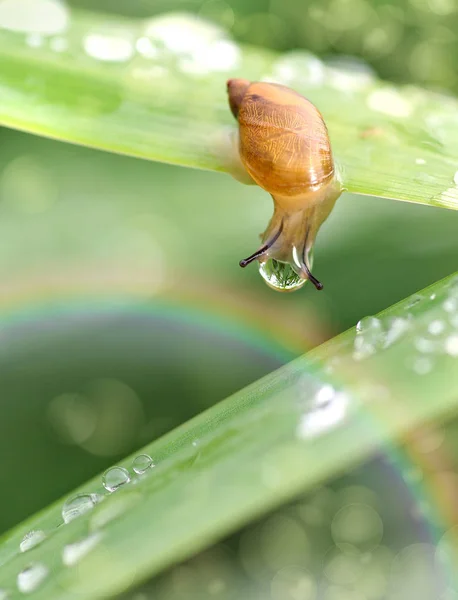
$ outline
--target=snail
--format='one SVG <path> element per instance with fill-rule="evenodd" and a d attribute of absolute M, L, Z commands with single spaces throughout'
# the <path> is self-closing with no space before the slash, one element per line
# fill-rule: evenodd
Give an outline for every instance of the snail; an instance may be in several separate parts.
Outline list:
<path fill-rule="evenodd" d="M 242 79 L 230 79 L 227 84 L 230 109 L 238 122 L 238 152 L 243 167 L 254 182 L 271 194 L 274 202 L 274 213 L 262 238 L 262 246 L 253 254 L 239 263 L 242 268 L 256 260 L 263 264 L 270 259 L 290 265 L 300 279 L 300 286 L 308 279 L 320 291 L 324 286 L 311 274 L 312 250 L 318 230 L 330 213 L 342 190 L 335 168 L 327 129 L 321 114 L 311 102 L 288 87 L 274 83 L 252 82 Z"/>

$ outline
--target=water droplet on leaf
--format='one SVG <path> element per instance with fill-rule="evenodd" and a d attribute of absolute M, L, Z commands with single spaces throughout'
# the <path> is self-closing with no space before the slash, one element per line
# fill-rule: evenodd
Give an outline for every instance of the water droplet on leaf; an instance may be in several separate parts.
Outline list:
<path fill-rule="evenodd" d="M 389 319 L 385 336 L 384 344 L 384 348 L 388 348 L 390 346 L 396 341 L 400 339 L 407 331 L 410 327 L 409 320 L 399 317 L 394 317 Z"/>
<path fill-rule="evenodd" d="M 442 305 L 445 311 L 449 313 L 454 313 L 458 311 L 458 299 L 457 299 L 452 296 L 452 297 L 447 298 Z"/>
<path fill-rule="evenodd" d="M 99 542 L 102 537 L 100 533 L 96 533 L 75 542 L 67 545 L 63 548 L 62 557 L 62 561 L 66 566 L 71 566 L 77 563 L 85 557 Z"/>
<path fill-rule="evenodd" d="M 130 481 L 130 476 L 128 471 L 124 468 L 116 466 L 109 469 L 104 473 L 102 481 L 104 486 L 107 491 L 112 492 L 116 491 L 120 487 Z"/>
<path fill-rule="evenodd" d="M 129 37 L 128 33 L 114 31 L 112 32 L 109 31 L 101 33 L 91 33 L 84 38 L 84 48 L 87 54 L 91 57 L 101 61 L 118 63 L 119 62 L 125 62 L 131 59 L 134 53 L 134 46 L 132 41 Z"/>
<path fill-rule="evenodd" d="M 360 360 L 375 353 L 381 347 L 384 340 L 384 335 L 383 326 L 381 320 L 375 317 L 369 316 L 362 319 L 357 323 L 356 330 L 356 336 L 354 342 L 354 349 L 355 351 L 353 356 L 356 360 Z"/>
<path fill-rule="evenodd" d="M 68 499 L 65 503 L 62 509 L 62 516 L 65 523 L 68 523 L 84 514 L 92 509 L 98 501 L 98 496 L 95 494 L 80 494 Z"/>
<path fill-rule="evenodd" d="M 298 436 L 302 438 L 314 437 L 335 427 L 345 418 L 349 399 L 344 392 L 335 390 L 332 385 L 323 385 L 314 396 L 312 404 L 301 418 L 297 431 Z"/>
<path fill-rule="evenodd" d="M 428 325 L 428 332 L 432 335 L 437 336 L 435 335 L 439 335 L 444 332 L 445 328 L 446 327 L 444 322 L 440 320 L 437 319 L 433 321 Z"/>
<path fill-rule="evenodd" d="M 41 543 L 46 538 L 46 534 L 41 530 L 32 530 L 25 535 L 20 543 L 20 551 L 25 552 L 31 549 Z"/>
<path fill-rule="evenodd" d="M 447 354 L 454 357 L 458 357 L 458 334 L 453 334 L 448 337 L 447 338 L 445 342 L 445 350 Z"/>
<path fill-rule="evenodd" d="M 132 467 L 135 473 L 142 474 L 146 472 L 149 468 L 153 466 L 153 462 L 151 457 L 146 454 L 139 455 L 133 460 Z"/>
<path fill-rule="evenodd" d="M 48 570 L 46 566 L 41 563 L 32 563 L 22 570 L 17 577 L 17 586 L 19 590 L 24 593 L 29 593 L 35 591 L 47 576 Z"/>
<path fill-rule="evenodd" d="M 406 302 L 405 307 L 408 310 L 414 307 L 420 303 L 423 299 L 423 298 L 424 297 L 419 294 L 414 294 L 414 295 L 410 297 L 408 301 Z"/>

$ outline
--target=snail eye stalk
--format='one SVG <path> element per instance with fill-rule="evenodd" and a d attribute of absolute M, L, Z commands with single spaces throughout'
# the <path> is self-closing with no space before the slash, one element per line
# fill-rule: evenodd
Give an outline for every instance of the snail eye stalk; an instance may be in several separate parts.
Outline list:
<path fill-rule="evenodd" d="M 240 261 L 239 263 L 240 267 L 244 268 L 255 260 L 259 258 L 265 254 L 275 243 L 278 239 L 282 232 L 283 228 L 283 221 L 282 221 L 278 230 L 276 234 L 269 240 L 267 244 L 262 247 L 257 251 L 253 254 L 247 258 Z"/>
<path fill-rule="evenodd" d="M 302 267 L 304 271 L 304 274 L 310 281 L 315 287 L 318 290 L 322 290 L 324 286 L 321 282 L 314 277 L 304 260 L 302 263 Z"/>
<path fill-rule="evenodd" d="M 307 263 L 307 242 L 309 234 L 309 231 L 307 230 L 302 257 L 301 266 L 304 272 L 305 277 L 314 285 L 317 290 L 322 290 L 324 286 L 318 279 L 314 277 Z"/>

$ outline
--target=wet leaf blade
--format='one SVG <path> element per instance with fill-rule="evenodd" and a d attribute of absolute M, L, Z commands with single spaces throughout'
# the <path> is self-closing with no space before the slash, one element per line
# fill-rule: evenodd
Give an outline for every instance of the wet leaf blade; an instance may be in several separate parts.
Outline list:
<path fill-rule="evenodd" d="M 17 574 L 33 561 L 43 563 L 50 573 L 34 594 L 34 598 L 66 600 L 82 594 L 89 599 L 113 596 L 203 548 L 298 494 L 334 476 L 367 457 L 384 443 L 399 440 L 403 434 L 422 424 L 456 414 L 458 408 L 457 329 L 452 325 L 458 313 L 456 274 L 454 291 L 448 279 L 431 286 L 416 304 L 409 298 L 384 312 L 381 317 L 388 333 L 376 351 L 362 360 L 355 356 L 355 332 L 351 330 L 238 393 L 141 450 L 153 457 L 156 465 L 147 475 L 109 495 L 97 507 L 62 527 L 62 500 L 26 522 L 5 536 L 0 545 L 0 576 L 3 585 L 14 589 Z M 100 541 L 77 566 L 65 566 L 62 561 L 64 546 L 99 531 Z M 447 325 L 440 350 L 424 356 L 416 348 L 416 339 L 425 334 L 430 322 L 442 320 Z M 30 552 L 21 555 L 18 550 L 22 536 L 33 528 L 47 531 L 48 539 Z M 338 391 L 323 409 L 314 405 L 314 398 L 327 385 Z M 104 493 L 100 476 L 76 491 Z M 415 360 L 431 360 L 430 368 L 418 371 Z M 132 456 L 121 464 L 132 472 Z"/>
<path fill-rule="evenodd" d="M 227 104 L 225 80 L 231 76 L 242 76 L 252 80 L 264 78 L 284 82 L 308 97 L 319 107 L 325 117 L 344 184 L 348 191 L 456 209 L 458 205 L 458 187 L 454 180 L 458 167 L 458 102 L 454 99 L 411 87 L 396 87 L 372 78 L 327 67 L 306 52 L 280 55 L 260 49 L 230 47 L 234 55 L 232 66 L 208 65 L 195 55 L 183 55 L 162 49 L 152 60 L 134 51 L 136 41 L 143 39 L 151 22 L 110 18 L 71 11 L 67 32 L 58 36 L 32 38 L 28 35 L 0 29 L 0 124 L 38 134 L 114 152 L 191 167 L 223 171 L 230 170 L 228 155 L 228 133 L 236 129 Z M 84 51 L 87 35 L 115 35 L 132 48 L 125 60 L 109 58 L 102 38 L 102 61 Z M 195 26 L 189 21 L 188 30 Z M 210 47 L 205 55 L 213 54 Z"/>

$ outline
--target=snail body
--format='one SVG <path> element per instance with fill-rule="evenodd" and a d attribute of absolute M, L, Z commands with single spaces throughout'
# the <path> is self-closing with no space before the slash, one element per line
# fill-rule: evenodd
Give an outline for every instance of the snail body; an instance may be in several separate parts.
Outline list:
<path fill-rule="evenodd" d="M 332 209 L 342 190 L 337 178 L 327 128 L 319 111 L 311 102 L 291 89 L 281 85 L 261 82 L 251 82 L 241 79 L 230 79 L 227 84 L 230 108 L 239 125 L 238 149 L 241 161 L 249 176 L 262 188 L 271 194 L 274 202 L 274 214 L 262 238 L 263 245 L 255 254 L 240 262 L 244 267 L 254 260 L 264 262 L 271 258 L 284 263 L 289 263 L 295 272 L 304 279 L 309 279 L 319 290 L 324 286 L 310 273 L 311 254 L 317 231 Z"/>

